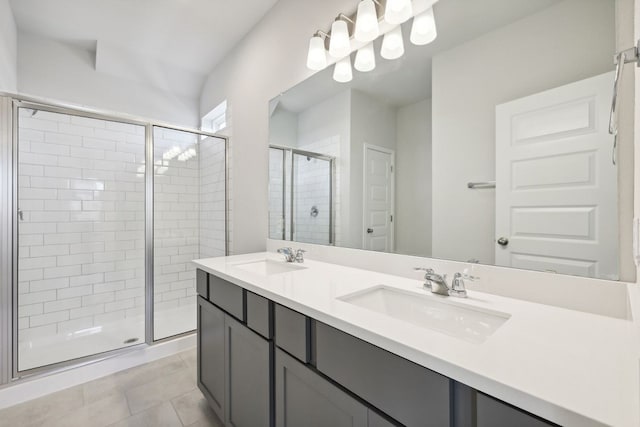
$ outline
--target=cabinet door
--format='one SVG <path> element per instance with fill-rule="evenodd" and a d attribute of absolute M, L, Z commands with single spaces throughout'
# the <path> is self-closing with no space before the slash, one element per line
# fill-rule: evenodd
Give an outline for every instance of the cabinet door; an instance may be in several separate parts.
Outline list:
<path fill-rule="evenodd" d="M 198 367 L 197 378 L 198 387 L 203 393 L 212 408 L 221 420 L 225 420 L 225 315 L 222 311 L 201 297 L 198 297 L 198 310 L 197 317 L 198 323 L 197 346 Z"/>
<path fill-rule="evenodd" d="M 271 427 L 271 356 L 271 343 L 226 314 L 225 319 L 226 330 L 225 335 L 227 354 L 227 388 L 226 425 L 236 427 Z"/>
<path fill-rule="evenodd" d="M 276 348 L 276 366 L 275 370 L 276 392 L 276 426 L 281 427 L 367 427 L 368 411 L 365 406 L 319 375 L 314 372 L 298 361 L 281 350 Z"/>
<path fill-rule="evenodd" d="M 556 425 L 548 422 L 517 409 L 481 393 L 477 393 L 477 427 L 510 427 L 514 426 L 523 427 L 548 427 Z"/>
<path fill-rule="evenodd" d="M 368 427 L 394 427 L 399 426 L 384 418 L 380 415 L 373 411 L 374 410 L 368 409 Z"/>

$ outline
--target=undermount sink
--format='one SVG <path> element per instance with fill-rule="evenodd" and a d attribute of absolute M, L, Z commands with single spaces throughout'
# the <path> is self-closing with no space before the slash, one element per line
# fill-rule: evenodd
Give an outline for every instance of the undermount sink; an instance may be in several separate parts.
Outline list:
<path fill-rule="evenodd" d="M 421 327 L 429 329 L 473 343 L 482 343 L 510 318 L 509 314 L 496 311 L 464 306 L 444 297 L 429 295 L 421 295 L 411 292 L 381 285 L 337 298 L 351 304 Z"/>
<path fill-rule="evenodd" d="M 257 260 L 234 264 L 233 267 L 264 276 L 268 276 L 306 269 L 306 267 L 289 263 L 267 259 Z"/>

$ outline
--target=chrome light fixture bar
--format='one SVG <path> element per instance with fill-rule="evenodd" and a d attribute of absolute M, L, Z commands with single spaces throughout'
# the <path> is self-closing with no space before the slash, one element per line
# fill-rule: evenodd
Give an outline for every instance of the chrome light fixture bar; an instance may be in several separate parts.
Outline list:
<path fill-rule="evenodd" d="M 307 67 L 312 70 L 319 71 L 334 63 L 335 65 L 333 76 L 337 82 L 348 82 L 352 80 L 351 53 L 357 51 L 354 66 L 359 72 L 368 72 L 375 69 L 376 61 L 372 42 L 383 35 L 383 41 L 380 54 L 385 59 L 391 60 L 401 58 L 405 52 L 401 24 L 413 18 L 410 37 L 411 44 L 425 45 L 434 41 L 437 36 L 436 22 L 433 7 L 438 0 L 361 0 L 355 13 L 350 16 L 340 13 L 332 24 L 330 33 L 318 31 L 310 38 L 307 59 Z"/>

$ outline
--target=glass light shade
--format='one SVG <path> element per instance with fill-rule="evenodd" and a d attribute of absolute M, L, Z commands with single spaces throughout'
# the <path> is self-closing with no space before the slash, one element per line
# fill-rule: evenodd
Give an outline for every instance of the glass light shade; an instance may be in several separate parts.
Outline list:
<path fill-rule="evenodd" d="M 331 35 L 329 49 L 329 53 L 337 59 L 350 54 L 350 43 L 347 23 L 343 20 L 340 19 L 333 22 L 331 29 Z"/>
<path fill-rule="evenodd" d="M 351 81 L 353 76 L 352 74 L 352 70 L 350 56 L 346 56 L 338 61 L 335 65 L 333 76 L 334 80 L 341 83 L 345 83 Z"/>
<path fill-rule="evenodd" d="M 385 19 L 388 23 L 393 25 L 400 24 L 406 21 L 411 17 L 413 13 L 411 0 L 387 0 L 385 11 Z"/>
<path fill-rule="evenodd" d="M 389 32 L 385 34 L 383 40 L 380 54 L 383 58 L 391 60 L 399 58 L 404 54 L 404 48 L 403 37 L 402 33 L 401 26 L 398 26 Z"/>
<path fill-rule="evenodd" d="M 355 69 L 359 71 L 364 72 L 372 71 L 376 66 L 374 49 L 373 47 L 373 43 L 368 43 L 370 44 L 364 46 L 357 52 L 354 65 Z"/>
<path fill-rule="evenodd" d="M 437 35 L 436 23 L 432 7 L 414 18 L 410 36 L 410 41 L 416 45 L 425 45 L 435 40 Z"/>
<path fill-rule="evenodd" d="M 323 38 L 319 36 L 312 36 L 309 42 L 309 47 L 307 61 L 307 67 L 312 70 L 320 70 L 324 69 L 327 65 L 327 60 L 325 47 Z"/>
<path fill-rule="evenodd" d="M 358 5 L 354 36 L 356 40 L 363 42 L 367 42 L 375 40 L 379 35 L 379 28 L 378 19 L 376 11 L 376 7 L 373 0 L 363 0 Z"/>

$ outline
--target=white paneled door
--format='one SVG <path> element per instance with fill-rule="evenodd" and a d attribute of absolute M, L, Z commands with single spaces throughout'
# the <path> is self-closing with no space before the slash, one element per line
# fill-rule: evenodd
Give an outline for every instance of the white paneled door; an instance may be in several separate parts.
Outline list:
<path fill-rule="evenodd" d="M 617 169 L 612 160 L 613 139 L 608 133 L 608 116 L 611 99 L 613 72 L 597 76 L 496 106 L 496 241 L 495 245 L 496 263 L 500 265 L 600 278 L 618 279 Z"/>
<path fill-rule="evenodd" d="M 393 250 L 394 171 L 394 151 L 366 144 L 364 150 L 364 180 L 363 184 L 364 192 L 363 208 L 364 212 L 363 219 L 363 249 L 389 252 Z"/>

